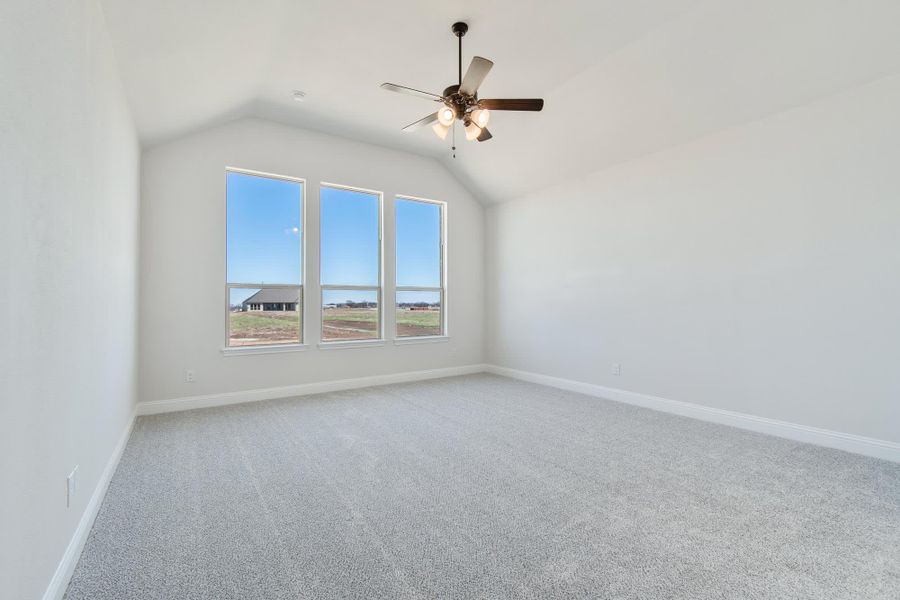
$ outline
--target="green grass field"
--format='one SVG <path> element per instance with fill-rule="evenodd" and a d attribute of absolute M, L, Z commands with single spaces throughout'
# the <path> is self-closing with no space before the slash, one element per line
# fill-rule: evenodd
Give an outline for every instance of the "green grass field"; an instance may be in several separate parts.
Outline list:
<path fill-rule="evenodd" d="M 300 325 L 299 312 L 279 312 L 275 311 L 243 312 L 236 311 L 230 313 L 230 346 L 246 346 L 283 343 L 298 343 L 300 339 L 299 330 Z M 336 340 L 371 339 L 378 337 L 377 327 L 378 311 L 373 308 L 326 308 L 323 313 L 323 340 Z M 396 313 L 397 335 L 401 337 L 435 335 L 441 335 L 441 310 L 411 310 L 398 308 Z"/>
<path fill-rule="evenodd" d="M 326 308 L 324 311 L 324 320 L 334 322 L 349 321 L 370 322 L 375 323 L 377 319 L 377 309 L 371 308 Z"/>

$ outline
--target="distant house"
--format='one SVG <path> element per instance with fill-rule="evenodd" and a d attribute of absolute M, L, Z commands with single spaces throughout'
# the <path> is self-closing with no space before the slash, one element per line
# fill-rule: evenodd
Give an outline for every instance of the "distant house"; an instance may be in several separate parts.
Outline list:
<path fill-rule="evenodd" d="M 244 300 L 241 306 L 241 310 L 245 312 L 252 311 L 283 311 L 285 312 L 298 310 L 299 298 L 299 292 L 297 289 L 277 288 L 270 288 L 261 290 Z"/>

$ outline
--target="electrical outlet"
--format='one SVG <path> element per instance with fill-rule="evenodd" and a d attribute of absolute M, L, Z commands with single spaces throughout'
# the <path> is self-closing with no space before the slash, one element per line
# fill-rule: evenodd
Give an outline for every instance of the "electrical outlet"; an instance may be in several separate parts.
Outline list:
<path fill-rule="evenodd" d="M 617 376 L 621 375 L 621 373 L 622 367 L 620 363 L 614 363 L 612 367 L 612 374 Z"/>
<path fill-rule="evenodd" d="M 195 380 L 195 374 L 193 370 L 186 370 L 185 373 L 185 382 L 189 383 L 193 383 Z"/>
<path fill-rule="evenodd" d="M 70 474 L 66 477 L 67 489 L 66 503 L 67 509 L 74 501 L 74 497 L 77 491 L 77 479 L 78 465 L 76 465 Z"/>

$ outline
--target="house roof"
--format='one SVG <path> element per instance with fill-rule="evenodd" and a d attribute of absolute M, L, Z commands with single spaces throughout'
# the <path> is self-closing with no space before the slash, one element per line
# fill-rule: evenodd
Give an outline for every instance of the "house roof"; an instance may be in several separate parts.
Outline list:
<path fill-rule="evenodd" d="M 267 288 L 259 291 L 246 299 L 244 303 L 295 303 L 299 302 L 299 290 L 287 288 Z"/>

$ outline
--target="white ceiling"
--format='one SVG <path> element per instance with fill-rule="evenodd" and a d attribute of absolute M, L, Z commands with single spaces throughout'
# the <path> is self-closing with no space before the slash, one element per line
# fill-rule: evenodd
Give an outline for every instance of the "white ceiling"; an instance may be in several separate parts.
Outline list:
<path fill-rule="evenodd" d="M 569 177 L 576 177 L 900 71 L 900 2 L 893 0 L 591 0 L 576 1 L 516 0 L 438 2 L 418 0 L 214 0 L 102 0 L 128 95 L 142 142 L 151 144 L 239 116 L 253 115 L 437 157 L 484 202 L 500 202 Z M 442 142 L 428 129 L 406 134 L 399 129 L 436 108 L 427 101 L 385 92 L 378 87 L 384 80 L 438 93 L 456 80 L 456 40 L 448 29 L 458 19 L 471 25 L 463 47 L 465 64 L 475 53 L 496 62 L 480 91 L 480 97 L 544 97 L 546 102 L 543 113 L 494 113 L 490 127 L 495 139 L 485 143 L 469 143 L 459 134 L 457 159 L 450 158 L 449 140 Z M 294 88 L 309 94 L 302 104 L 290 99 Z"/>

